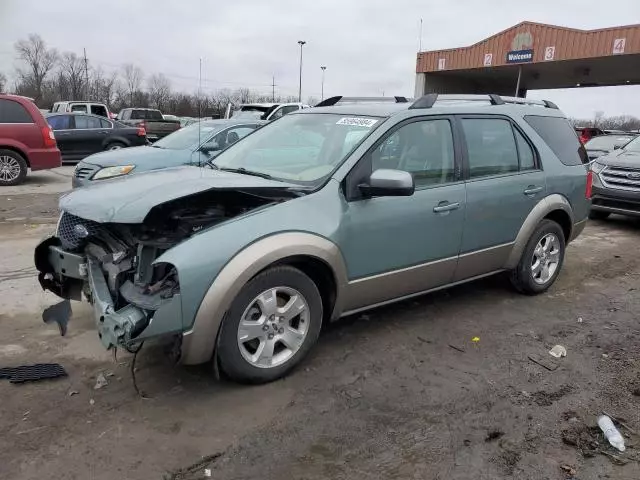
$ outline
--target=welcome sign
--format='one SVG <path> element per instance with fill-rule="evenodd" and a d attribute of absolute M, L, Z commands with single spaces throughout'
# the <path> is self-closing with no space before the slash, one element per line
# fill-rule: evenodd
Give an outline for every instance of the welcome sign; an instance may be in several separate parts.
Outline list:
<path fill-rule="evenodd" d="M 506 59 L 506 63 L 521 63 L 532 62 L 534 53 L 533 49 L 527 49 L 525 50 L 516 50 L 507 52 Z"/>

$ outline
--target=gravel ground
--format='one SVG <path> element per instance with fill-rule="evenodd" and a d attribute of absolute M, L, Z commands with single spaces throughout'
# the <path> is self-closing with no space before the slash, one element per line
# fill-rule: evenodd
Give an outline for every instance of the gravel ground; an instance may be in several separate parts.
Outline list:
<path fill-rule="evenodd" d="M 49 478 L 82 479 L 202 479 L 207 468 L 217 479 L 566 479 L 640 479 L 639 438 L 630 431 L 640 432 L 640 327 L 637 316 L 640 305 L 640 258 L 636 255 L 640 225 L 620 218 L 590 223 L 582 236 L 569 247 L 563 271 L 556 285 L 545 295 L 530 298 L 513 293 L 502 275 L 343 320 L 326 329 L 310 358 L 288 378 L 268 385 L 248 387 L 215 380 L 209 368 L 174 367 L 155 346 L 145 347 L 137 357 L 137 384 L 149 398 L 139 398 L 133 387 L 130 372 L 132 357 L 119 352 L 116 360 L 99 346 L 87 305 L 75 304 L 68 336 L 59 338 L 56 328 L 40 322 L 41 309 L 57 300 L 38 288 L 31 263 L 32 248 L 51 227 L 0 223 L 0 293 L 5 301 L 0 312 L 0 367 L 52 361 L 61 363 L 69 373 L 67 378 L 19 386 L 0 381 L 1 414 L 0 419 L 0 477 L 15 479 Z M 594 427 L 602 410 L 623 420 L 628 451 L 617 456 Z M 552 372 L 529 359 L 555 360 L 546 352 L 556 343 L 565 346 L 568 353 Z M 109 382 L 105 387 L 93 389 L 100 374 Z"/>

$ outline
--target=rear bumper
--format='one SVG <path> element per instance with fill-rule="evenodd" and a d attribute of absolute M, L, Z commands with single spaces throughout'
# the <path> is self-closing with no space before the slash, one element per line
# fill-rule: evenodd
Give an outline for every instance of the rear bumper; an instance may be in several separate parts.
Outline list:
<path fill-rule="evenodd" d="M 28 154 L 28 160 L 32 171 L 57 168 L 62 165 L 62 160 L 60 151 L 56 148 L 54 149 L 40 149 L 30 150 Z"/>
<path fill-rule="evenodd" d="M 605 212 L 629 216 L 640 216 L 640 192 L 629 191 L 607 188 L 603 186 L 597 186 L 594 184 L 592 191 L 592 210 Z"/>

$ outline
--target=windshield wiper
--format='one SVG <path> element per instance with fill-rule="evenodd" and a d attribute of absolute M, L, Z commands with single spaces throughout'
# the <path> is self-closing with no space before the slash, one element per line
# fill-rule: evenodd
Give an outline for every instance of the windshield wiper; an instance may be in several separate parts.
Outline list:
<path fill-rule="evenodd" d="M 242 174 L 255 176 L 267 179 L 271 179 L 274 178 L 270 175 L 265 173 L 249 170 L 243 167 L 237 168 L 231 168 L 221 167 L 215 166 L 216 169 L 223 171 L 234 173 L 238 173 Z"/>

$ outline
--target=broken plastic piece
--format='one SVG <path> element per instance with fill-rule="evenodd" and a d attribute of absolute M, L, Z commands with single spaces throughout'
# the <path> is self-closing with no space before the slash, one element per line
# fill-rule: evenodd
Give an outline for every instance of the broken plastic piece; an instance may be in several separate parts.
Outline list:
<path fill-rule="evenodd" d="M 555 345 L 549 352 L 550 355 L 557 358 L 566 357 L 567 353 L 566 349 L 564 346 L 560 345 Z"/>
<path fill-rule="evenodd" d="M 61 336 L 65 336 L 67 330 L 67 326 L 72 313 L 70 301 L 68 299 L 46 308 L 43 312 L 42 317 L 45 323 L 49 324 L 54 322 L 58 324 Z"/>
<path fill-rule="evenodd" d="M 16 384 L 27 382 L 60 377 L 68 375 L 62 366 L 58 364 L 36 364 L 34 365 L 30 365 L 15 367 L 9 367 L 0 369 L 0 378 L 10 379 L 10 383 Z"/>
<path fill-rule="evenodd" d="M 625 451 L 624 439 L 613 423 L 610 417 L 603 415 L 598 418 L 597 424 L 600 428 L 611 445 L 615 448 L 621 452 Z"/>

